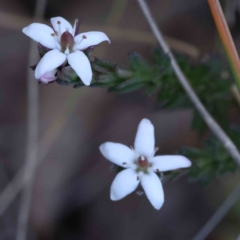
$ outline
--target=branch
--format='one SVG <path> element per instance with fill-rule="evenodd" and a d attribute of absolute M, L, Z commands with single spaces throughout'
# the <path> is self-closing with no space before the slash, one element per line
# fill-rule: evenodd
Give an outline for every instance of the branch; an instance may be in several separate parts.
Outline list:
<path fill-rule="evenodd" d="M 193 239 L 194 240 L 204 240 L 209 234 L 217 225 L 223 218 L 228 212 L 236 202 L 239 198 L 240 194 L 240 182 L 237 186 L 228 197 L 224 202 L 204 226 Z"/>
<path fill-rule="evenodd" d="M 237 148 L 231 140 L 208 112 L 203 105 L 190 85 L 188 79 L 184 75 L 179 66 L 175 58 L 171 52 L 155 22 L 152 17 L 148 7 L 144 0 L 138 0 L 140 6 L 156 38 L 161 46 L 163 50 L 170 58 L 172 67 L 179 81 L 190 99 L 199 113 L 205 121 L 208 126 L 224 146 L 228 152 L 238 165 L 240 167 L 240 156 L 239 152 Z"/>
<path fill-rule="evenodd" d="M 26 184 L 23 192 L 21 201 L 20 206 L 20 210 L 18 218 L 17 230 L 16 237 L 17 240 L 27 240 L 27 232 L 29 215 L 33 182 L 38 163 L 38 149 L 39 115 L 39 105 L 38 86 L 38 82 L 34 80 L 32 76 L 32 72 L 29 71 L 28 76 L 28 139 L 27 146 L 26 161 L 25 168 L 23 174 L 24 182 L 29 179 Z M 43 17 L 45 10 L 46 4 L 46 0 L 37 0 L 34 15 L 35 19 Z M 33 62 L 37 61 L 38 57 L 37 53 L 35 51 L 35 45 L 31 41 L 29 56 L 29 66 Z"/>
<path fill-rule="evenodd" d="M 24 166 L 20 169 L 16 175 L 11 181 L 5 188 L 1 193 L 0 198 L 0 216 L 2 216 L 9 206 L 19 193 L 27 184 L 32 178 L 32 174 L 29 174 L 25 175 L 26 164 L 25 162 L 25 166 Z M 49 151 L 50 147 L 45 149 L 41 149 L 39 145 L 38 148 L 40 148 L 40 155 L 38 158 L 36 165 L 39 165 L 41 162 L 46 156 Z M 31 150 L 34 152 L 37 150 L 33 149 Z"/>

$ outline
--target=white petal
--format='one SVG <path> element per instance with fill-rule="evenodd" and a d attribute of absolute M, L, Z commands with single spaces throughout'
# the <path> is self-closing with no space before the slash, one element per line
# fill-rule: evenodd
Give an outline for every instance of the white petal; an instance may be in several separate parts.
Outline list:
<path fill-rule="evenodd" d="M 110 44 L 110 41 L 106 34 L 102 32 L 92 31 L 90 32 L 88 32 L 82 33 L 78 35 L 74 38 L 75 41 L 74 50 L 83 50 L 91 46 L 95 46 L 104 41 L 108 41 Z M 83 37 L 84 35 L 84 39 Z"/>
<path fill-rule="evenodd" d="M 137 133 L 135 139 L 134 147 L 136 152 L 147 157 L 152 157 L 154 154 L 155 143 L 154 132 L 154 127 L 151 122 L 147 119 L 142 119 L 138 127 Z"/>
<path fill-rule="evenodd" d="M 73 31 L 73 29 L 71 24 L 65 19 L 61 17 L 54 17 L 50 19 L 52 25 L 55 31 L 59 33 L 59 26 L 60 28 L 61 33 L 59 34 L 63 34 L 65 31 L 69 31 L 71 34 Z M 60 24 L 57 23 L 60 22 Z"/>
<path fill-rule="evenodd" d="M 133 151 L 128 147 L 124 145 L 119 143 L 107 142 L 100 146 L 100 150 L 103 156 L 107 159 L 113 163 L 118 165 L 122 167 L 127 167 L 132 166 L 134 159 L 135 161 L 135 156 Z"/>
<path fill-rule="evenodd" d="M 60 52 L 59 50 L 55 49 L 46 53 L 42 58 L 38 64 L 35 70 L 35 77 L 36 79 L 40 79 L 43 75 L 55 69 L 61 65 L 63 64 L 66 59 L 66 55 Z"/>
<path fill-rule="evenodd" d="M 52 34 L 54 33 L 53 29 L 48 26 L 44 24 L 36 23 L 34 23 L 22 29 L 22 32 L 35 41 L 38 42 L 44 46 L 48 48 L 52 49 L 56 48 L 56 42 L 55 37 L 50 34 Z"/>
<path fill-rule="evenodd" d="M 162 184 L 159 178 L 154 172 L 149 172 L 151 173 L 145 174 L 141 177 L 141 184 L 143 188 L 148 199 L 154 208 L 158 210 L 161 208 L 164 202 L 164 194 L 162 186 Z"/>
<path fill-rule="evenodd" d="M 44 83 L 47 84 L 51 82 L 56 80 L 57 77 L 55 75 L 57 71 L 57 69 L 54 69 L 54 70 L 47 72 L 43 75 L 41 76 L 39 80 Z"/>
<path fill-rule="evenodd" d="M 157 169 L 160 171 L 166 171 L 189 167 L 191 166 L 191 164 L 190 160 L 183 156 L 179 155 L 170 155 L 168 156 L 159 156 L 153 157 L 152 161 L 152 167 L 155 171 Z"/>
<path fill-rule="evenodd" d="M 111 186 L 110 193 L 110 199 L 114 201 L 119 200 L 123 198 L 134 191 L 137 187 L 139 183 L 138 177 L 136 171 L 130 168 L 125 170 L 124 170 L 117 174 Z"/>
<path fill-rule="evenodd" d="M 85 85 L 90 85 L 92 78 L 92 71 L 89 59 L 87 57 L 84 53 L 79 51 L 76 51 L 68 55 L 68 62 L 69 64 L 75 71 Z"/>

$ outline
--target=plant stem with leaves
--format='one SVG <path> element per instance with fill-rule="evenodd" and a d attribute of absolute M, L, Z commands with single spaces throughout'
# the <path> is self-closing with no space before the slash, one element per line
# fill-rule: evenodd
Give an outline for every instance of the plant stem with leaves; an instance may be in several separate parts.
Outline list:
<path fill-rule="evenodd" d="M 194 91 L 189 83 L 188 79 L 185 76 L 179 67 L 178 63 L 177 62 L 166 43 L 161 33 L 152 17 L 152 16 L 144 0 L 138 0 L 138 1 L 143 12 L 154 34 L 162 48 L 165 53 L 168 54 L 171 61 L 171 64 L 175 73 L 179 80 L 179 81 L 196 108 L 203 118 L 209 127 L 216 136 L 222 143 L 223 145 L 229 153 L 239 166 L 240 166 L 240 154 L 237 148 L 232 141 L 227 135 L 221 128 L 218 124 L 212 117 L 203 105 Z"/>

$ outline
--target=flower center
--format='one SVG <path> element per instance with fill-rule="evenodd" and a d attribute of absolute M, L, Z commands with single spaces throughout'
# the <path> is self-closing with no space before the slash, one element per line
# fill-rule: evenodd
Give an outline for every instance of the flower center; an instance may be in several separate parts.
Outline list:
<path fill-rule="evenodd" d="M 149 167 L 149 163 L 148 159 L 144 156 L 140 156 L 137 160 L 138 167 L 143 170 L 147 170 Z"/>
<path fill-rule="evenodd" d="M 74 45 L 74 39 L 72 35 L 69 31 L 65 31 L 61 36 L 61 40 L 60 40 L 62 51 L 63 52 L 65 53 L 66 51 L 69 52 L 67 51 L 72 51 L 72 49 Z"/>

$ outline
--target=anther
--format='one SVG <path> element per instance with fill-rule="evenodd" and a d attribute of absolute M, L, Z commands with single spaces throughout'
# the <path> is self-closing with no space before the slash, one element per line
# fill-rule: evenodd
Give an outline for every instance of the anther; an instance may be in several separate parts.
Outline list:
<path fill-rule="evenodd" d="M 87 36 L 83 35 L 82 37 L 83 39 L 87 39 Z"/>
<path fill-rule="evenodd" d="M 137 181 L 141 180 L 140 179 L 138 175 L 137 177 Z"/>
<path fill-rule="evenodd" d="M 156 172 L 159 173 L 160 173 L 159 169 L 156 169 Z"/>
<path fill-rule="evenodd" d="M 55 36 L 57 34 L 53 33 L 52 32 L 51 36 Z"/>
<path fill-rule="evenodd" d="M 121 163 L 124 165 L 127 163 L 125 162 Z"/>
<path fill-rule="evenodd" d="M 60 20 L 59 22 L 58 20 L 57 24 L 61 24 Z"/>

